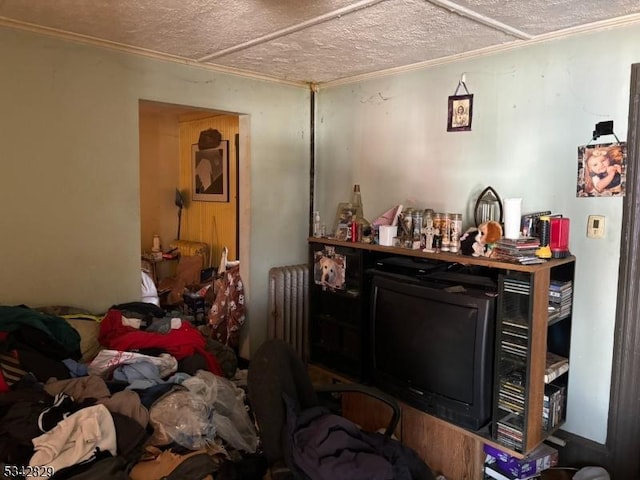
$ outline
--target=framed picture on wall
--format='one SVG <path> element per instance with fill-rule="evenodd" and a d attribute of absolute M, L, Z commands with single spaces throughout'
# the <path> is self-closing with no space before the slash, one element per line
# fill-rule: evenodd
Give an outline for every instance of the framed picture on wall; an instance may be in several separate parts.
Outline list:
<path fill-rule="evenodd" d="M 229 174 L 228 141 L 223 139 L 218 147 L 200 150 L 197 144 L 192 145 L 192 200 L 197 201 L 222 202 L 229 202 Z"/>
<path fill-rule="evenodd" d="M 470 131 L 471 129 L 473 101 L 473 94 L 469 94 L 467 95 L 455 95 L 448 97 L 448 114 L 447 131 L 451 132 L 460 131 Z"/>
<path fill-rule="evenodd" d="M 334 222 L 334 228 L 333 230 L 338 240 L 347 240 L 349 236 L 349 230 L 351 222 L 356 218 L 363 218 L 362 208 L 353 206 L 351 203 L 343 202 L 338 204 L 336 215 Z"/>
<path fill-rule="evenodd" d="M 578 162 L 577 197 L 599 197 L 624 196 L 626 183 L 626 161 L 627 155 L 625 142 L 586 145 L 578 147 Z"/>

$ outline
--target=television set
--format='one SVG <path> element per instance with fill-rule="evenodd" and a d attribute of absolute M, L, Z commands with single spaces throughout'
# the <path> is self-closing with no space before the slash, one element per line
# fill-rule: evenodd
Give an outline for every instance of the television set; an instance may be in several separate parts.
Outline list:
<path fill-rule="evenodd" d="M 493 370 L 495 319 L 495 289 L 438 280 L 429 281 L 429 276 L 419 279 L 408 276 L 379 273 L 373 275 L 371 286 L 371 374 L 373 383 L 379 388 L 421 410 L 467 429 L 479 430 L 490 422 L 492 406 Z"/>

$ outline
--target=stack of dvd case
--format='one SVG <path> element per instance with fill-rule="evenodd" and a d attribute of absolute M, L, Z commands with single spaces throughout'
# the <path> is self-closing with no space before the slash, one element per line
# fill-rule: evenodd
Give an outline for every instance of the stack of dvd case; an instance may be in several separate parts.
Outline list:
<path fill-rule="evenodd" d="M 563 282 L 559 281 L 551 281 L 549 289 L 549 321 L 557 320 L 561 320 L 567 317 L 571 314 L 572 296 L 572 282 L 570 281 Z"/>
<path fill-rule="evenodd" d="M 533 237 L 521 237 L 517 239 L 512 239 L 502 238 L 496 242 L 493 252 L 496 257 L 501 260 L 514 263 L 526 264 L 533 264 L 544 263 L 545 260 L 541 259 L 536 256 L 536 252 L 540 244 L 539 238 Z"/>

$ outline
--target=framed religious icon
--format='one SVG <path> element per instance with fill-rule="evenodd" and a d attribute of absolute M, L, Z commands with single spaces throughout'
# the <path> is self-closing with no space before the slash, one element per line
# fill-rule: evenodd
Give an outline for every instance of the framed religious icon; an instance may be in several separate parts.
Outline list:
<path fill-rule="evenodd" d="M 466 95 L 454 95 L 448 97 L 448 112 L 447 131 L 451 132 L 460 131 L 470 131 L 471 127 L 473 108 L 473 94 L 468 94 Z"/>
<path fill-rule="evenodd" d="M 192 145 L 192 197 L 194 201 L 229 202 L 229 174 L 228 141 L 224 140 L 215 148 L 199 149 L 197 144 Z"/>

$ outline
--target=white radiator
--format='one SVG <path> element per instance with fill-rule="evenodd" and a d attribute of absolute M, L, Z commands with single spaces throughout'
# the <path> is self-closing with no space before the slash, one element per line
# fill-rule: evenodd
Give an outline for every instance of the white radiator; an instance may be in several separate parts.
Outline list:
<path fill-rule="evenodd" d="M 275 267 L 269 269 L 269 295 L 268 304 L 269 312 L 267 336 L 268 339 L 276 338 L 281 339 L 289 343 L 303 360 L 307 361 L 309 352 L 308 343 L 308 313 L 309 267 L 305 264 Z"/>

